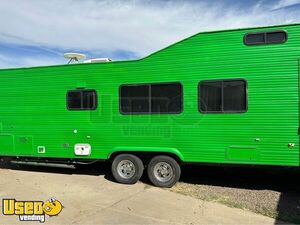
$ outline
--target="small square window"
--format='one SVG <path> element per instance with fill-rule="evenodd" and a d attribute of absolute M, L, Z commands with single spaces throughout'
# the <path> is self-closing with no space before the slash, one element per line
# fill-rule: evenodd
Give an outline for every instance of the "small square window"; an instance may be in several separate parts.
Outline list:
<path fill-rule="evenodd" d="M 97 108 L 97 98 L 96 91 L 94 90 L 72 90 L 74 91 L 69 91 L 67 94 L 67 108 L 70 110 L 93 110 Z"/>

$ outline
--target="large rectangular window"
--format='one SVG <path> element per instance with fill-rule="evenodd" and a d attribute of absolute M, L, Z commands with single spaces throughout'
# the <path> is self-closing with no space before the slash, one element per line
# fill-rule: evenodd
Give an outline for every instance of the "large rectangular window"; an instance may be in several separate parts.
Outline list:
<path fill-rule="evenodd" d="M 237 112 L 243 112 L 247 111 L 247 86 L 245 80 L 219 80 L 217 81 L 201 81 L 199 85 L 199 110 L 204 113 L 216 113 Z"/>
<path fill-rule="evenodd" d="M 120 97 L 121 101 L 121 112 L 126 114 L 135 113 L 148 113 L 150 109 L 149 98 L 150 94 L 150 90 L 149 85 L 133 85 L 129 86 L 122 86 L 121 89 Z"/>
<path fill-rule="evenodd" d="M 152 84 L 130 85 L 122 85 L 120 89 L 120 109 L 121 113 L 126 114 L 158 114 L 179 113 L 182 111 L 182 107 L 183 102 L 182 98 L 182 85 L 179 83 L 163 83 L 159 84 Z"/>
<path fill-rule="evenodd" d="M 67 108 L 70 110 L 93 110 L 97 108 L 97 95 L 95 90 L 89 90 L 80 89 L 76 90 L 68 91 L 67 96 Z"/>

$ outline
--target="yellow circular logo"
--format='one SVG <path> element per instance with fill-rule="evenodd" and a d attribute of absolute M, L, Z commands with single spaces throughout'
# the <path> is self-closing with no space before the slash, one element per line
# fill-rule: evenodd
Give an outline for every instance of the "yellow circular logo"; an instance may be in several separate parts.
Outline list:
<path fill-rule="evenodd" d="M 56 200 L 52 198 L 51 199 L 45 202 L 44 201 L 43 208 L 43 209 L 45 213 L 46 214 L 50 216 L 56 216 L 61 212 L 63 207 L 60 201 Z"/>

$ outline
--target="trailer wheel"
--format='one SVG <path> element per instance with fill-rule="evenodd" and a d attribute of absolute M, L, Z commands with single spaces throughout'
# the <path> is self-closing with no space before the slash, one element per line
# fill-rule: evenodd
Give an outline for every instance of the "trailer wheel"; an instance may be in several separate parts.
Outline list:
<path fill-rule="evenodd" d="M 113 161 L 111 169 L 112 171 L 113 176 L 117 182 L 124 184 L 135 184 L 141 177 L 143 173 L 144 167 L 144 166 L 141 160 L 137 156 L 129 154 L 123 154 L 116 156 Z"/>
<path fill-rule="evenodd" d="M 154 185 L 159 187 L 168 188 L 172 187 L 179 179 L 181 174 L 181 169 L 177 161 L 172 158 L 168 156 L 162 156 L 164 155 L 160 156 L 155 156 L 155 157 L 151 159 L 150 164 L 149 162 L 147 172 L 150 180 Z"/>

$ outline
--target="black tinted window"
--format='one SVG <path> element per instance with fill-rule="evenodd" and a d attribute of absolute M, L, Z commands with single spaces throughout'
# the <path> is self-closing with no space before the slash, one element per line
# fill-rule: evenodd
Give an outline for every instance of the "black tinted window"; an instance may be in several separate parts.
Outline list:
<path fill-rule="evenodd" d="M 68 94 L 68 108 L 71 109 L 80 109 L 81 107 L 81 92 L 75 91 L 70 91 Z"/>
<path fill-rule="evenodd" d="M 199 97 L 200 111 L 205 113 L 214 112 L 242 112 L 247 110 L 246 87 L 246 82 L 243 80 L 222 80 L 220 81 L 206 81 L 200 82 L 199 89 Z"/>
<path fill-rule="evenodd" d="M 269 32 L 271 33 L 267 33 L 267 43 L 280 43 L 285 42 L 287 37 L 286 38 L 286 33 L 284 32 L 271 32 L 273 33 Z"/>
<path fill-rule="evenodd" d="M 250 34 L 246 36 L 245 42 L 248 44 L 264 44 L 265 42 L 265 34 L 263 33 L 259 33 L 261 34 Z"/>
<path fill-rule="evenodd" d="M 154 113 L 177 113 L 181 112 L 182 108 L 182 91 L 181 84 L 177 83 L 178 84 L 161 84 L 151 85 L 151 112 Z"/>
<path fill-rule="evenodd" d="M 244 39 L 244 43 L 247 45 L 269 44 L 283 43 L 287 41 L 287 33 L 284 31 L 271 31 L 269 32 L 251 33 L 245 35 Z"/>
<path fill-rule="evenodd" d="M 178 113 L 182 111 L 182 88 L 181 84 L 177 83 L 166 83 L 164 84 L 158 84 L 136 85 L 125 85 L 121 86 L 120 93 L 120 110 L 122 113 L 129 114 L 162 113 Z"/>
<path fill-rule="evenodd" d="M 132 85 L 130 86 L 122 86 L 121 89 L 121 112 L 126 113 L 148 113 L 150 108 L 149 107 L 150 102 L 149 101 L 150 94 L 149 89 L 149 85 Z"/>
<path fill-rule="evenodd" d="M 245 81 L 224 81 L 223 84 L 223 102 L 224 100 L 223 107 L 224 111 L 242 111 L 246 110 L 246 86 Z"/>
<path fill-rule="evenodd" d="M 97 105 L 97 98 L 96 91 L 94 90 L 75 90 L 73 91 L 69 91 L 67 94 L 67 108 L 70 110 L 91 110 L 96 109 Z"/>
<path fill-rule="evenodd" d="M 200 87 L 200 94 L 201 98 L 200 101 L 201 111 L 208 112 L 212 112 L 216 111 L 217 112 L 222 110 L 222 83 L 220 82 L 203 82 Z"/>

